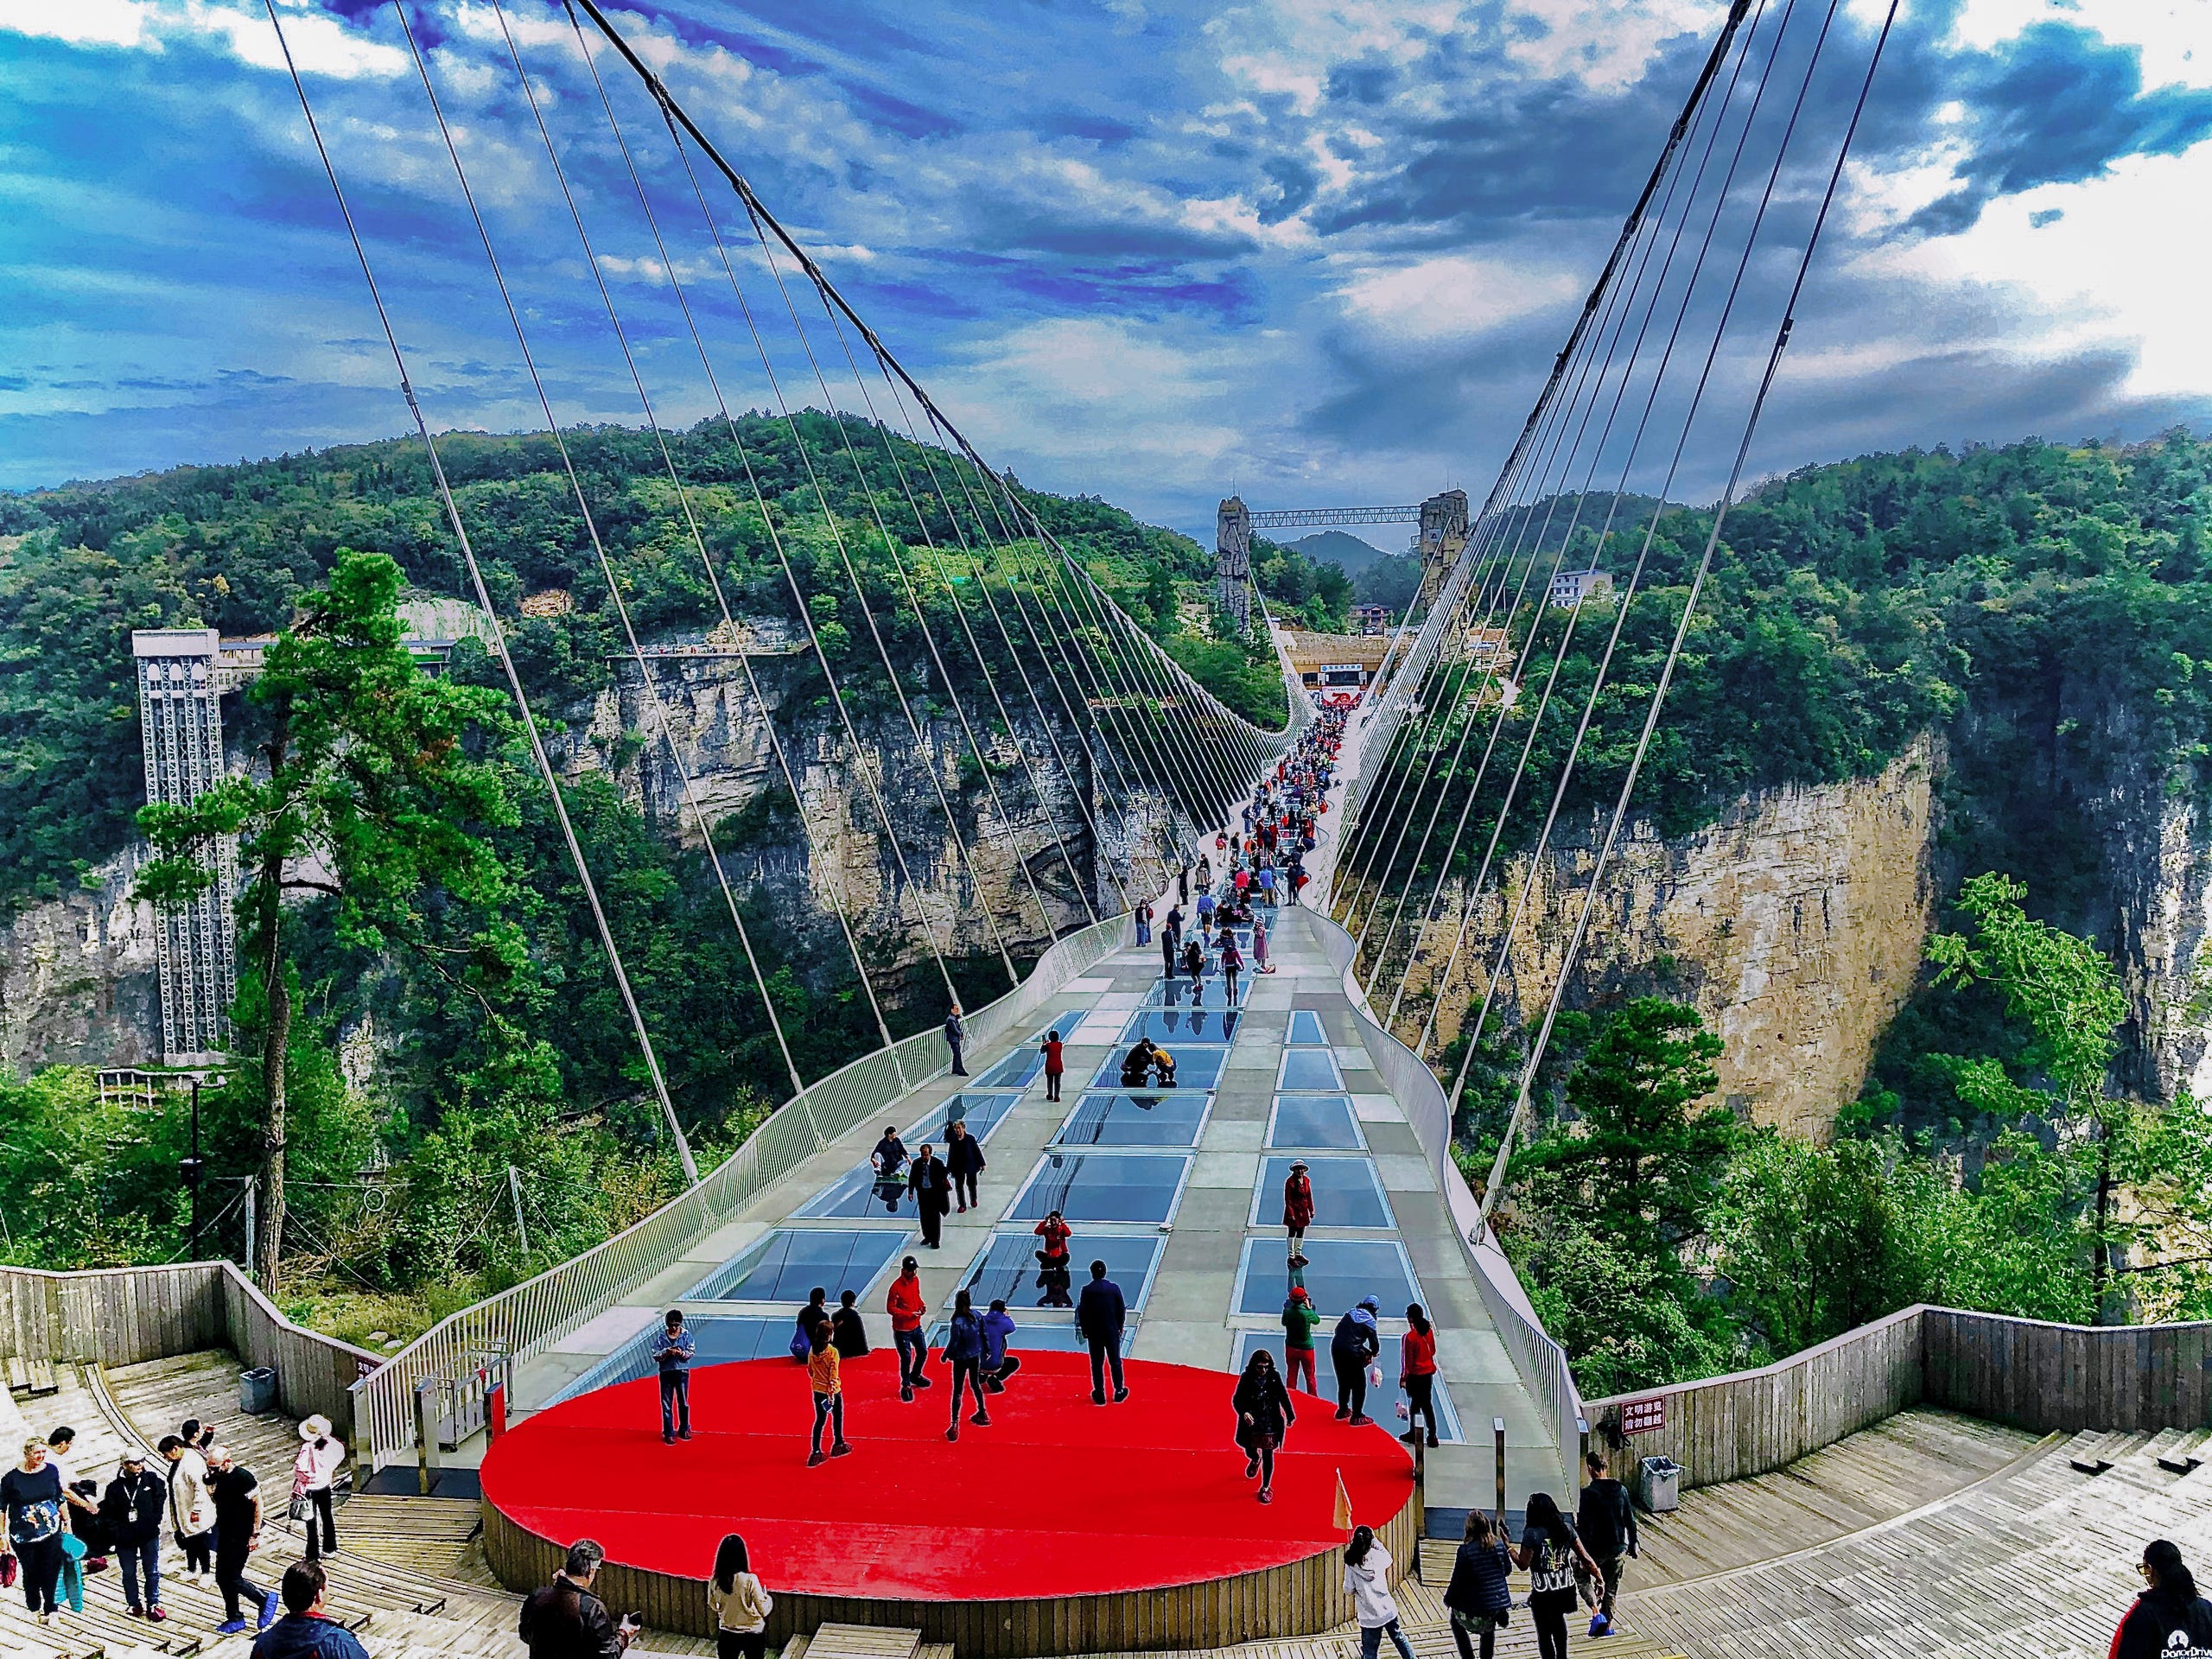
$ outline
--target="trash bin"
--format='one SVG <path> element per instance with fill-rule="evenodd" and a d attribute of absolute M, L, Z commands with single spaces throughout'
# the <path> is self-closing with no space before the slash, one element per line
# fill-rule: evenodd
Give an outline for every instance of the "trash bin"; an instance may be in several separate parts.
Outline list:
<path fill-rule="evenodd" d="M 250 1415 L 261 1415 L 275 1411 L 277 1404 L 277 1376 L 273 1368 L 261 1367 L 242 1371 L 239 1375 L 239 1408 L 242 1413 Z"/>
<path fill-rule="evenodd" d="M 1636 1497 L 1639 1506 L 1649 1513 L 1661 1514 L 1675 1511 L 1679 1506 L 1681 1466 L 1662 1456 L 1643 1458 L 1638 1463 Z"/>

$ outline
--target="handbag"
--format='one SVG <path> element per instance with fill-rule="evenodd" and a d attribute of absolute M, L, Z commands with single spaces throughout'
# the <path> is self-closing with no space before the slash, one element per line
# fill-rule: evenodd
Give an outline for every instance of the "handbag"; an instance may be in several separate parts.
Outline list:
<path fill-rule="evenodd" d="M 10 1551 L 0 1550 L 0 1589 L 13 1588 L 16 1581 L 18 1568 L 17 1557 Z"/>
<path fill-rule="evenodd" d="M 309 1508 L 308 1499 L 304 1492 L 294 1493 L 289 1498 L 287 1508 L 287 1518 L 296 1523 L 307 1518 Z"/>
<path fill-rule="evenodd" d="M 794 1360 L 804 1362 L 810 1357 L 811 1345 L 807 1334 L 804 1330 L 796 1330 L 789 1345 L 789 1352 Z"/>

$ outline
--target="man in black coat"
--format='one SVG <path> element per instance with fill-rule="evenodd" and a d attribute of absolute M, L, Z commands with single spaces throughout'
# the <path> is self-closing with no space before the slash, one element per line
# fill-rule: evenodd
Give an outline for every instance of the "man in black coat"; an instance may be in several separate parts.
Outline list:
<path fill-rule="evenodd" d="M 620 1659 L 633 1631 L 615 1625 L 603 1602 L 590 1590 L 606 1552 L 594 1541 L 581 1540 L 569 1548 L 563 1566 L 550 1585 L 536 1591 L 523 1604 L 518 1630 L 531 1659 Z"/>
<path fill-rule="evenodd" d="M 104 1492 L 99 1512 L 114 1544 L 126 1605 L 130 1612 L 158 1621 L 168 1618 L 161 1605 L 159 1562 L 162 1522 L 168 1497 L 167 1481 L 149 1470 L 143 1448 L 134 1446 L 124 1448 L 117 1474 Z"/>
<path fill-rule="evenodd" d="M 960 1004 L 954 1002 L 944 1024 L 944 1034 L 950 1051 L 950 1071 L 952 1076 L 967 1076 L 963 1063 L 964 1026 Z"/>
<path fill-rule="evenodd" d="M 950 1208 L 950 1179 L 945 1162 L 936 1155 L 932 1145 L 925 1143 L 911 1166 L 908 1181 L 909 1191 L 915 1199 L 924 1244 L 930 1249 L 940 1249 L 942 1220 Z"/>
<path fill-rule="evenodd" d="M 956 1120 L 948 1126 L 948 1145 L 944 1160 L 952 1181 L 958 1212 L 964 1213 L 972 1205 L 978 1205 L 978 1178 L 986 1163 L 978 1141 L 968 1133 L 964 1122 Z"/>
<path fill-rule="evenodd" d="M 1104 1261 L 1094 1259 L 1090 1267 L 1090 1279 L 1078 1296 L 1076 1312 L 1076 1326 L 1086 1341 L 1090 1353 L 1094 1404 L 1106 1405 L 1105 1375 L 1110 1367 L 1114 1387 L 1114 1400 L 1117 1404 L 1128 1399 L 1120 1346 L 1126 1322 L 1126 1306 L 1120 1287 L 1107 1277 Z"/>

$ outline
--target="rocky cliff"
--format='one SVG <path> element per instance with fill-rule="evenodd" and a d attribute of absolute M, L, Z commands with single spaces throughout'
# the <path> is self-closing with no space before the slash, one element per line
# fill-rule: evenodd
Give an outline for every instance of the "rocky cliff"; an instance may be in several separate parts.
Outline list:
<path fill-rule="evenodd" d="M 161 1058 L 157 966 L 151 912 L 125 897 L 137 858 L 127 854 L 93 872 L 97 884 L 20 911 L 0 931 L 0 1061 L 17 1077 L 54 1064 L 129 1065 L 158 1062 Z"/>
<path fill-rule="evenodd" d="M 1745 799 L 1713 825 L 1671 842 L 1638 823 L 1616 850 L 1567 1001 L 1571 1007 L 1649 991 L 1692 1001 L 1727 1044 L 1718 1066 L 1723 1096 L 1758 1121 L 1822 1136 L 1839 1106 L 1857 1094 L 1882 1033 L 1914 985 L 1936 896 L 1930 857 L 1941 751 L 1923 740 L 1876 778 L 1829 786 L 1778 790 Z M 1482 995 L 1510 918 L 1521 911 L 1502 975 L 1499 1001 L 1512 1020 L 1541 1019 L 1586 888 L 1604 825 L 1596 823 L 1540 861 L 1516 860 L 1497 887 L 1477 901 L 1438 1021 L 1438 1046 L 1452 1038 Z M 1434 975 L 1448 957 L 1464 916 L 1460 895 L 1452 893 L 1421 940 L 1398 1034 L 1413 1041 L 1426 1017 Z"/>

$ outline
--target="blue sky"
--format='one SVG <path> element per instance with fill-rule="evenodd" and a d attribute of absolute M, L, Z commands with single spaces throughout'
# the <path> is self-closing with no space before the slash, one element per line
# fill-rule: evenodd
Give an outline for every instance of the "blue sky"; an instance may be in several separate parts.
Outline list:
<path fill-rule="evenodd" d="M 1042 487 L 1093 492 L 1201 534 L 1232 483 L 1257 505 L 1397 499 L 1489 482 L 1719 21 L 1720 0 L 1262 0 L 1239 5 L 1142 0 L 648 0 L 614 13 L 705 127 L 988 454 Z M 2212 247 L 2212 0 L 1908 0 L 1759 445 L 1755 471 L 1916 442 L 2140 435 L 2212 416 L 2212 326 L 2201 295 Z M 264 14 L 251 0 L 0 0 L 0 485 L 18 487 L 397 433 L 406 416 Z M 436 424 L 513 429 L 539 419 L 388 3 L 286 0 L 280 5 Z M 430 0 L 410 8 L 563 419 L 637 420 L 639 410 L 487 0 Z M 512 0 L 507 10 L 655 401 L 674 420 L 706 412 L 705 383 L 572 35 L 549 0 Z M 651 103 L 607 65 L 620 112 L 733 403 L 765 405 L 764 376 Z M 770 351 L 795 400 L 818 401 L 785 326 Z M 1838 44 L 1862 55 L 1878 10 L 1844 0 Z M 755 264 L 749 295 L 772 325 L 777 298 Z M 1686 493 L 1712 486 L 1711 455 L 1694 459 Z"/>

